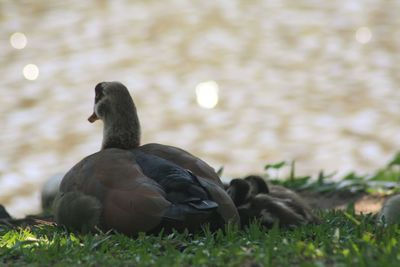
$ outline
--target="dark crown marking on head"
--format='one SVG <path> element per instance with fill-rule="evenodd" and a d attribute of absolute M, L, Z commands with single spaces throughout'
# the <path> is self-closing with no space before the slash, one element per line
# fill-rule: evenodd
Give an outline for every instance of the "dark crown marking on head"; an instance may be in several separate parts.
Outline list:
<path fill-rule="evenodd" d="M 102 83 L 98 83 L 95 88 L 95 103 L 99 103 L 98 102 L 104 95 L 104 82 L 100 82 Z"/>

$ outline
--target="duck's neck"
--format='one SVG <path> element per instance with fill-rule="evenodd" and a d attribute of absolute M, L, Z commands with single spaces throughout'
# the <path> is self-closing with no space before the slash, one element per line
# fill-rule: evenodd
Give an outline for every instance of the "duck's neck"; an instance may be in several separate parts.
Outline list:
<path fill-rule="evenodd" d="M 132 149 L 137 148 L 140 144 L 140 138 L 141 132 L 139 120 L 135 112 L 134 114 L 130 114 L 130 116 L 120 116 L 119 118 L 107 119 L 104 120 L 103 136 L 102 149 L 113 148 L 128 149 Z"/>

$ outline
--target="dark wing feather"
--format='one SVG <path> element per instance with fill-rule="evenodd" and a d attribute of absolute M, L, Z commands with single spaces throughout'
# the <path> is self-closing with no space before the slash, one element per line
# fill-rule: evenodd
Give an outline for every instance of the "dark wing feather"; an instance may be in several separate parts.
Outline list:
<path fill-rule="evenodd" d="M 186 151 L 176 147 L 152 143 L 153 144 L 147 144 L 140 147 L 138 149 L 146 153 L 152 154 L 167 160 L 183 168 L 191 171 L 197 178 L 200 183 L 210 195 L 212 200 L 218 204 L 218 212 L 223 218 L 225 222 L 240 223 L 238 212 L 232 200 L 226 192 L 224 188 L 223 184 L 213 168 L 203 161 Z"/>
<path fill-rule="evenodd" d="M 135 149 L 131 151 L 135 156 L 136 161 L 139 165 L 145 175 L 158 183 L 166 193 L 166 198 L 173 203 L 185 203 L 191 201 L 209 200 L 207 193 L 203 187 L 198 182 L 195 176 L 190 172 L 173 163 L 172 162 L 154 155 Z"/>
<path fill-rule="evenodd" d="M 195 174 L 196 176 L 211 180 L 223 189 L 223 185 L 219 177 L 213 168 L 207 164 L 207 163 L 184 150 L 176 147 L 154 143 L 150 143 L 139 147 L 140 150 L 147 153 L 155 155 L 170 161 L 183 168 L 189 170 Z"/>

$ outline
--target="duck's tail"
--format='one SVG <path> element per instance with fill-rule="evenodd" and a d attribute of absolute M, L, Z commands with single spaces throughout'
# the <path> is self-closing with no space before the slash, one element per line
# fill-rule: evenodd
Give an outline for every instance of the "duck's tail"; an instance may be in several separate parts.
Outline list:
<path fill-rule="evenodd" d="M 70 229 L 79 231 L 86 232 L 93 230 L 100 222 L 100 218 L 102 206 L 99 200 L 92 196 L 86 195 L 80 192 L 67 192 L 65 193 L 59 193 L 54 202 L 54 206 L 53 206 L 55 218 L 57 224 L 62 225 Z"/>
<path fill-rule="evenodd" d="M 7 219 L 11 218 L 10 214 L 7 211 L 4 206 L 0 204 L 0 219 Z"/>
<path fill-rule="evenodd" d="M 196 232 L 201 231 L 204 227 L 208 227 L 212 231 L 216 230 L 223 227 L 224 221 L 222 217 L 218 214 L 217 210 L 218 204 L 212 201 L 206 201 L 209 203 L 204 203 L 204 206 L 198 207 L 193 206 L 192 203 L 180 203 L 172 204 L 165 213 L 162 218 L 160 225 L 153 232 L 158 232 L 162 229 L 167 233 L 173 230 L 182 231 L 186 229 L 190 232 Z M 209 209 L 205 205 L 210 205 Z"/>

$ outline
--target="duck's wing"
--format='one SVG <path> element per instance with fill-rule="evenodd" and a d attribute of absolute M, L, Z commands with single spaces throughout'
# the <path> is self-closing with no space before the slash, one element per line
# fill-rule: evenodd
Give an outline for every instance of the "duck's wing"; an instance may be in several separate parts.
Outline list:
<path fill-rule="evenodd" d="M 218 204 L 212 201 L 207 191 L 200 183 L 197 178 L 192 172 L 177 165 L 172 162 L 152 154 L 142 152 L 142 151 L 136 149 L 131 151 L 135 156 L 135 160 L 141 168 L 143 174 L 157 182 L 166 194 L 166 199 L 174 204 L 186 204 L 200 210 L 211 210 L 217 208 Z"/>
<path fill-rule="evenodd" d="M 223 221 L 216 216 L 210 215 L 209 223 L 211 227 L 216 228 L 221 227 L 226 222 L 238 222 L 237 211 L 231 199 L 223 189 L 212 180 L 197 176 L 190 171 L 170 161 L 155 155 L 138 150 L 133 150 L 136 160 L 142 169 L 145 175 L 157 181 L 166 193 L 166 198 L 178 207 L 181 207 L 177 210 L 171 209 L 170 212 L 180 211 L 189 214 L 211 211 L 217 209 L 217 213 L 222 217 Z"/>
<path fill-rule="evenodd" d="M 207 163 L 184 150 L 176 147 L 154 143 L 150 143 L 139 147 L 138 149 L 146 153 L 152 154 L 168 160 L 181 167 L 189 170 L 199 177 L 213 181 L 219 187 L 223 188 L 223 185 L 219 177 L 213 168 L 207 164 Z"/>
<path fill-rule="evenodd" d="M 214 201 L 218 203 L 218 207 L 217 211 L 222 217 L 226 223 L 228 223 L 240 225 L 240 219 L 238 211 L 233 202 L 231 198 L 224 189 L 219 186 L 213 181 L 209 179 L 205 179 L 199 176 L 198 180 L 202 185 L 209 193 Z"/>
<path fill-rule="evenodd" d="M 240 223 L 239 214 L 232 200 L 225 190 L 221 181 L 213 168 L 203 161 L 182 149 L 170 146 L 152 143 L 144 145 L 138 148 L 142 152 L 158 156 L 175 164 L 184 169 L 186 169 L 193 173 L 198 181 L 211 197 L 211 199 L 217 203 L 218 207 L 217 211 L 221 215 L 225 222 Z"/>

